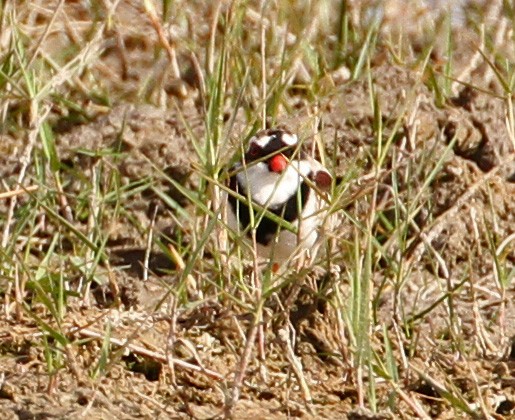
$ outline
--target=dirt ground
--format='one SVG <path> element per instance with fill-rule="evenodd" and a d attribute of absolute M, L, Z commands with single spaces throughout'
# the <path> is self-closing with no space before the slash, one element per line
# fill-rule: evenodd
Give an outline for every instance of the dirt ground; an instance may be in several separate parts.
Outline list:
<path fill-rule="evenodd" d="M 377 413 L 359 407 L 353 368 L 340 332 L 342 324 L 328 300 L 301 293 L 293 322 L 297 338 L 295 351 L 311 393 L 312 404 L 305 404 L 305 396 L 272 321 L 265 329 L 267 359 L 252 358 L 239 403 L 234 407 L 233 418 L 328 418 L 377 419 L 417 417 L 410 401 L 416 400 L 432 418 L 451 419 L 461 415 L 442 398 L 435 381 L 485 412 L 494 412 L 497 418 L 515 418 L 515 283 L 500 288 L 499 259 L 508 274 L 515 266 L 515 171 L 514 146 L 507 128 L 507 104 L 500 96 L 456 84 L 454 97 L 442 106 L 417 67 L 399 66 L 384 52 L 371 64 L 370 77 L 377 96 L 385 138 L 394 133 L 379 184 L 377 203 L 384 206 L 385 222 L 376 229 L 389 256 L 402 252 L 408 262 L 401 286 L 389 280 L 395 275 L 379 268 L 372 278 L 377 295 L 372 347 L 382 348 L 385 330 L 399 339 L 393 346 L 403 390 L 393 389 L 390 381 L 376 379 Z M 72 343 L 50 376 L 44 344 L 58 339 L 43 336 L 40 322 L 24 313 L 14 316 L 11 290 L 4 278 L 0 280 L 3 302 L 0 323 L 0 411 L 6 419 L 76 418 L 216 418 L 222 416 L 231 380 L 237 368 L 250 320 L 246 312 L 238 310 L 214 293 L 177 304 L 169 290 L 179 282 L 181 270 L 156 245 L 151 249 L 148 272 L 142 269 L 146 258 L 148 225 L 163 236 L 185 235 L 185 244 L 192 240 L 174 209 L 163 202 L 163 192 L 191 214 L 196 212 L 169 178 L 195 192 L 199 187 L 198 156 L 190 138 L 206 136 L 195 87 L 187 85 L 187 97 L 174 99 L 180 106 L 164 107 L 131 103 L 129 88 L 112 107 L 98 108 L 94 120 L 71 124 L 55 119 L 57 154 L 69 173 L 63 187 L 71 209 L 80 209 L 82 184 L 101 168 L 103 173 L 117 174 L 121 186 L 131 186 L 145 179 L 153 188 L 133 189 L 118 217 L 105 226 L 109 240 L 104 246 L 110 262 L 98 268 L 89 299 L 70 299 L 60 328 Z M 377 144 L 373 128 L 377 121 L 370 104 L 370 81 L 365 77 L 345 84 L 332 74 L 330 94 L 321 96 L 315 108 L 325 155 L 333 157 L 332 173 L 349 184 L 346 202 L 342 204 L 336 237 L 351 239 L 350 217 L 362 217 L 371 208 L 365 191 L 375 182 L 370 176 Z M 406 205 L 420 192 L 420 204 L 414 219 L 419 229 L 406 232 L 413 239 L 409 249 L 399 250 L 387 234 L 387 219 L 394 220 L 393 187 Z M 6 185 L 13 185 L 23 165 L 21 140 L 11 133 L 1 134 L 0 177 Z M 314 107 L 299 95 L 298 110 L 283 113 L 280 121 L 311 144 Z M 351 292 L 345 273 L 345 257 L 334 259 L 335 273 L 313 273 L 313 282 L 332 281 L 345 298 Z M 136 83 L 138 69 L 150 60 L 139 43 L 128 50 L 137 59 L 127 83 Z M 44 220 L 36 236 L 47 242 L 59 231 L 59 226 Z M 230 132 L 230 144 L 237 144 L 248 122 L 239 115 Z M 477 52 L 470 48 L 455 59 L 456 74 L 468 65 Z M 100 373 L 99 364 L 105 353 L 103 337 L 109 329 L 111 350 Z M 496 83 L 486 80 L 484 67 L 474 77 L 499 94 Z M 89 225 L 76 212 L 76 229 L 87 235 Z M 107 51 L 102 58 L 117 72 L 114 52 Z M 188 365 L 166 363 L 170 346 L 174 356 Z M 207 284 L 210 273 L 197 270 L 192 273 Z M 413 318 L 409 341 L 402 319 Z M 18 206 L 31 201 L 29 195 L 20 197 Z M 41 256 L 32 255 L 33 267 L 41 263 Z M 9 201 L 2 200 L 0 210 L 7 213 Z M 38 166 L 32 163 L 27 171 L 34 176 Z M 33 311 L 43 316 L 44 309 L 36 304 Z M 396 410 L 389 409 L 392 397 L 397 399 Z M 223 154 L 227 162 L 232 154 L 229 147 Z M 433 171 L 437 171 L 428 185 L 423 185 Z M 78 277 L 65 279 L 72 285 L 79 281 Z M 403 391 L 414 398 L 398 398 Z M 264 312 L 274 312 L 272 301 Z M 212 257 L 206 253 L 204 268 Z"/>

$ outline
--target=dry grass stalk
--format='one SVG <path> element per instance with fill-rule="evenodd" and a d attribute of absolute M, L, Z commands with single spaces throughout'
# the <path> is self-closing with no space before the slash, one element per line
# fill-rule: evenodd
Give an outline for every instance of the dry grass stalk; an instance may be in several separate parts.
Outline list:
<path fill-rule="evenodd" d="M 153 3 L 151 0 L 144 0 L 143 3 L 145 12 L 158 36 L 160 42 L 167 52 L 172 75 L 173 79 L 180 79 L 181 76 L 176 53 L 175 47 L 170 43 L 158 16 Z"/>

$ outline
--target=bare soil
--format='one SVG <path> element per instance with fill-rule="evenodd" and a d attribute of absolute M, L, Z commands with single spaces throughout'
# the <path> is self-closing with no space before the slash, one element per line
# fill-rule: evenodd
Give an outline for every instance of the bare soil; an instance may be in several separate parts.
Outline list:
<path fill-rule="evenodd" d="M 89 179 L 100 164 L 106 171 L 118 173 L 121 187 L 146 180 L 153 186 L 133 193 L 124 204 L 124 213 L 104 229 L 110 233 L 106 248 L 110 265 L 99 271 L 105 285 L 93 287 L 89 304 L 71 300 L 62 329 L 75 344 L 61 360 L 65 367 L 48 374 L 40 326 L 27 315 L 0 317 L 0 411 L 5 418 L 22 419 L 69 418 L 214 418 L 222 415 L 229 384 L 237 367 L 250 317 L 211 297 L 176 307 L 169 291 L 181 277 L 175 263 L 157 247 L 152 249 L 147 280 L 143 268 L 147 246 L 146 228 L 155 222 L 154 231 L 173 237 L 185 231 L 172 207 L 162 202 L 161 191 L 194 213 L 187 199 L 169 181 L 170 177 L 194 192 L 201 181 L 196 170 L 198 158 L 191 140 L 190 129 L 202 140 L 205 133 L 194 87 L 187 87 L 192 96 L 176 100 L 181 106 L 163 109 L 150 105 L 136 105 L 122 99 L 111 109 L 98 113 L 94 121 L 61 127 L 56 144 L 60 160 L 73 172 Z M 409 342 L 400 338 L 393 346 L 397 360 L 403 361 L 402 353 L 410 354 L 410 366 L 398 365 L 405 389 L 435 418 L 455 418 L 456 414 L 428 382 L 412 371 L 416 367 L 448 388 L 452 382 L 466 399 L 495 408 L 499 418 L 515 416 L 515 284 L 500 292 L 494 257 L 496 250 L 511 270 L 515 265 L 515 240 L 499 246 L 515 233 L 515 153 L 506 126 L 506 103 L 495 96 L 458 86 L 455 99 L 441 107 L 417 70 L 404 68 L 387 59 L 373 63 L 371 71 L 386 136 L 396 131 L 387 160 L 390 171 L 381 174 L 379 192 L 386 209 L 393 200 L 392 184 L 396 183 L 399 195 L 409 201 L 415 191 L 422 191 L 424 204 L 414 217 L 420 230 L 407 233 L 419 239 L 404 251 L 410 263 L 402 286 L 387 280 L 389 273 L 378 271 L 374 280 L 381 300 L 374 302 L 378 327 L 398 332 L 401 319 L 414 317 L 411 334 L 418 337 L 416 349 L 401 347 Z M 298 311 L 291 315 L 298 334 L 295 351 L 301 362 L 314 404 L 307 408 L 301 390 L 272 323 L 266 328 L 267 358 L 264 363 L 253 357 L 233 418 L 336 418 L 373 419 L 411 417 L 411 407 L 401 400 L 394 414 L 387 407 L 393 391 L 389 382 L 377 383 L 379 414 L 358 409 L 358 396 L 339 331 L 338 317 L 326 298 L 315 299 L 308 286 L 299 298 Z M 369 83 L 365 80 L 336 86 L 318 103 L 319 133 L 327 156 L 334 156 L 334 173 L 339 179 L 356 172 L 349 185 L 349 201 L 342 204 L 340 238 L 352 238 L 347 215 L 366 214 L 370 204 L 362 197 L 350 200 L 371 185 L 369 176 L 377 144 L 372 127 L 376 120 L 370 105 Z M 23 145 L 13 136 L 1 135 L 0 178 L 11 186 L 20 170 Z M 300 98 L 300 109 L 293 115 L 284 115 L 283 123 L 311 143 L 311 105 Z M 130 339 L 127 347 L 112 344 L 105 372 L 93 378 L 102 353 L 102 341 L 91 332 L 105 333 L 108 324 L 112 339 Z M 313 282 L 330 279 L 345 295 L 349 290 L 342 259 L 334 259 L 339 272 L 313 275 Z M 172 356 L 215 373 L 197 372 L 183 366 L 166 364 L 166 349 L 171 346 L 170 318 L 176 317 Z M 69 207 L 74 211 L 80 207 L 81 181 L 70 176 L 64 185 Z M 50 239 L 58 227 L 46 222 L 37 235 Z M 87 234 L 88 222 L 74 212 L 77 229 Z M 245 121 L 241 119 L 230 135 L 235 145 Z M 395 242 L 384 238 L 384 245 L 395 255 Z M 435 167 L 437 172 L 430 184 L 421 188 Z M 7 211 L 8 201 L 0 201 L 1 211 Z M 424 241 L 431 243 L 434 252 L 428 252 Z M 449 313 L 448 299 L 452 299 L 453 314 Z M 20 205 L 32 197 L 20 196 Z M 210 273 L 194 273 L 201 279 Z"/>

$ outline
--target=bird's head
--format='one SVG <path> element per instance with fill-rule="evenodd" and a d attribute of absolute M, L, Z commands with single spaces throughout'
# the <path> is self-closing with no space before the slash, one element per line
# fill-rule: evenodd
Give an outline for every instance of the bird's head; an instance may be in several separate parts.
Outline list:
<path fill-rule="evenodd" d="M 298 140 L 296 135 L 286 130 L 280 129 L 267 129 L 256 133 L 251 139 L 247 150 L 245 154 L 245 160 L 247 164 L 258 161 L 262 161 L 267 163 L 269 171 L 280 174 L 285 170 L 290 160 L 293 156 L 297 148 Z"/>

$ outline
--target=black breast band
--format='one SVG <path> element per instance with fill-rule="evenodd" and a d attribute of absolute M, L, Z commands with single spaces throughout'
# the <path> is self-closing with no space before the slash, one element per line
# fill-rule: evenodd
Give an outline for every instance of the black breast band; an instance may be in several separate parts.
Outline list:
<path fill-rule="evenodd" d="M 275 208 L 269 207 L 266 209 L 290 223 L 298 219 L 299 213 L 299 209 L 302 209 L 309 198 L 310 190 L 309 186 L 303 181 L 300 186 L 300 206 L 298 202 L 298 194 L 292 195 L 287 202 Z M 256 228 L 256 241 L 263 245 L 268 245 L 280 229 L 279 225 L 264 214 Z M 229 194 L 229 202 L 234 213 L 238 219 L 242 229 L 246 229 L 249 225 L 251 220 L 250 211 L 248 204 Z M 238 181 L 236 175 L 230 177 L 230 188 L 242 195 L 246 197 L 246 193 Z M 250 237 L 250 230 L 248 234 Z"/>

